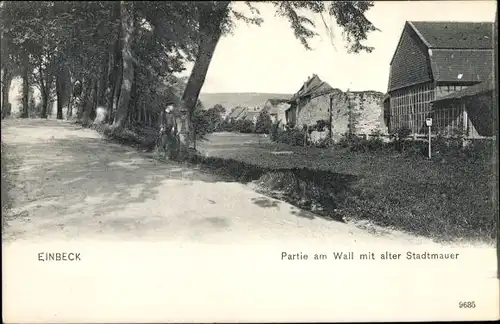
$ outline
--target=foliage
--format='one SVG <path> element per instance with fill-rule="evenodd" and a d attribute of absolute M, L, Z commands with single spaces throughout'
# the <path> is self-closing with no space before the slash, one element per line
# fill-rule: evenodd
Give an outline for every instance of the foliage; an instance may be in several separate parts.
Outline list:
<path fill-rule="evenodd" d="M 293 146 L 304 146 L 305 144 L 305 129 L 292 128 L 288 128 L 284 130 L 279 129 L 277 132 L 276 141 L 277 142 L 287 144 Z"/>
<path fill-rule="evenodd" d="M 234 124 L 234 130 L 241 133 L 253 133 L 254 131 L 254 125 L 252 121 L 245 119 L 238 119 Z"/>
<path fill-rule="evenodd" d="M 272 121 L 270 116 L 267 110 L 262 110 L 259 115 L 256 122 L 255 128 L 255 132 L 259 134 L 269 134 L 271 130 L 272 125 Z"/>
<path fill-rule="evenodd" d="M 226 114 L 226 110 L 227 111 L 225 107 L 224 108 L 221 104 L 217 104 L 212 108 L 210 109 L 212 109 L 216 112 L 222 117 Z"/>
<path fill-rule="evenodd" d="M 315 127 L 315 130 L 320 132 L 325 131 L 330 124 L 330 122 L 326 120 L 317 120 Z"/>
<path fill-rule="evenodd" d="M 131 19 L 123 19 L 120 2 L 88 1 L 84 2 L 70 1 L 16 2 L 3 2 L 0 8 L 2 40 L 2 71 L 17 71 L 22 67 L 24 79 L 30 78 L 29 87 L 35 85 L 41 90 L 43 101 L 41 117 L 46 116 L 48 103 L 56 94 L 58 100 L 67 103 L 68 117 L 72 111 L 71 102 L 79 102 L 76 114 L 80 120 L 93 119 L 97 105 L 107 107 L 109 117 L 107 122 L 121 124 L 124 117 L 129 124 L 146 124 L 150 126 L 156 125 L 158 114 L 165 102 L 172 100 L 188 109 L 190 118 L 198 118 L 192 125 L 205 125 L 193 111 L 201 105 L 197 97 L 205 79 L 213 52 L 221 35 L 233 32 L 237 21 L 260 25 L 263 21 L 257 6 L 248 0 L 244 2 L 250 11 L 249 15 L 242 13 L 237 7 L 236 2 L 220 1 L 191 2 L 185 1 L 160 1 L 134 2 L 134 6 L 129 6 Z M 309 50 L 309 41 L 317 35 L 313 21 L 307 18 L 307 14 L 326 14 L 332 17 L 343 31 L 344 40 L 349 52 L 370 52 L 372 48 L 363 44 L 369 33 L 377 30 L 364 14 L 373 6 L 373 2 L 357 1 L 325 2 L 319 1 L 297 2 L 267 1 L 276 11 L 277 15 L 289 21 L 293 34 Z M 175 73 L 183 71 L 187 62 L 195 62 L 192 75 L 186 80 L 176 80 Z M 265 117 L 255 129 L 259 132 L 269 133 L 271 126 Z M 242 132 L 250 132 L 252 127 L 247 122 L 237 122 L 233 127 Z M 72 97 L 73 87 L 78 80 L 82 88 L 77 97 Z M 126 86 L 122 87 L 123 73 L 126 69 Z M 126 29 L 121 21 L 131 21 Z M 63 101 L 64 93 L 72 100 Z M 131 62 L 124 65 L 123 60 L 131 58 Z M 200 129 L 197 133 L 205 133 L 208 129 Z M 54 92 L 56 82 L 58 91 Z"/>
<path fill-rule="evenodd" d="M 340 148 L 346 148 L 354 152 L 367 152 L 386 151 L 389 147 L 383 140 L 380 133 L 376 132 L 372 132 L 371 136 L 362 136 L 352 135 L 348 133 L 344 134 L 337 144 Z"/>
<path fill-rule="evenodd" d="M 365 51 L 368 52 L 374 51 L 372 47 L 361 44 L 366 40 L 369 33 L 378 30 L 366 17 L 365 14 L 373 5 L 373 1 L 332 1 L 329 3 L 321 1 L 269 1 L 275 6 L 277 15 L 286 18 L 290 23 L 295 36 L 307 49 L 310 49 L 309 40 L 318 34 L 313 30 L 316 27 L 314 22 L 302 13 L 309 12 L 320 14 L 326 13 L 334 18 L 337 24 L 343 31 L 343 37 L 349 52 L 353 53 L 357 53 Z"/>
<path fill-rule="evenodd" d="M 195 110 L 193 118 L 193 124 L 197 138 L 202 138 L 206 135 L 212 133 L 216 131 L 221 130 L 223 120 L 222 115 L 222 111 L 220 107 L 214 107 L 207 110 L 199 109 Z"/>
<path fill-rule="evenodd" d="M 283 129 L 281 127 L 281 123 L 279 120 L 275 120 L 271 125 L 270 136 L 271 141 L 277 141 L 279 132 Z"/>
<path fill-rule="evenodd" d="M 235 124 L 232 120 L 226 119 L 224 120 L 223 120 L 220 126 L 220 131 L 228 132 L 232 132 L 235 131 Z"/>
<path fill-rule="evenodd" d="M 410 128 L 406 126 L 404 126 L 399 128 L 398 128 L 391 132 L 390 136 L 394 139 L 398 141 L 401 141 L 406 139 L 412 132 Z"/>
<path fill-rule="evenodd" d="M 336 144 L 332 138 L 328 137 L 324 137 L 322 138 L 314 144 L 315 147 L 320 148 L 327 148 L 334 147 Z"/>

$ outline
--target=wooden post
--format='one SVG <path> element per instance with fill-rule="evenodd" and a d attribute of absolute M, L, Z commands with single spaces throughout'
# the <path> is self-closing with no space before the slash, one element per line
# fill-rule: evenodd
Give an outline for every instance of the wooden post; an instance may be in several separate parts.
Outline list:
<path fill-rule="evenodd" d="M 463 102 L 461 106 L 462 106 L 463 114 L 463 131 L 462 142 L 462 146 L 465 147 L 466 145 L 466 137 L 467 139 L 469 135 L 468 126 L 468 114 L 466 108 L 465 102 Z"/>
<path fill-rule="evenodd" d="M 429 126 L 428 129 L 428 158 L 431 159 L 431 126 Z"/>

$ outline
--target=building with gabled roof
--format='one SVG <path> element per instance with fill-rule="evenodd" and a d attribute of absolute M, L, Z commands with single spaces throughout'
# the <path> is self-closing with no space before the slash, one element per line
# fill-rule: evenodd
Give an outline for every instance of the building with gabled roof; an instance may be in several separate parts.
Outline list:
<path fill-rule="evenodd" d="M 425 119 L 432 116 L 431 102 L 449 94 L 480 83 L 490 78 L 493 70 L 493 23 L 487 22 L 441 22 L 407 21 L 390 64 L 390 69 L 388 89 L 388 98 L 386 106 L 386 118 L 389 122 L 389 130 L 395 130 L 406 126 L 415 134 L 421 134 L 426 132 Z M 460 118 L 451 113 L 435 114 L 437 119 L 433 121 L 433 125 L 450 124 L 447 129 L 459 127 Z M 444 128 L 434 126 L 435 130 Z"/>
<path fill-rule="evenodd" d="M 245 107 L 237 107 L 233 108 L 226 118 L 226 119 L 235 121 L 241 119 L 245 117 L 247 112 L 247 108 Z"/>
<path fill-rule="evenodd" d="M 286 110 L 290 107 L 289 99 L 281 98 L 269 98 L 265 103 L 263 107 L 263 111 L 267 111 L 269 114 L 273 122 L 279 121 L 283 124 L 287 123 L 285 122 L 286 118 L 285 114 Z"/>

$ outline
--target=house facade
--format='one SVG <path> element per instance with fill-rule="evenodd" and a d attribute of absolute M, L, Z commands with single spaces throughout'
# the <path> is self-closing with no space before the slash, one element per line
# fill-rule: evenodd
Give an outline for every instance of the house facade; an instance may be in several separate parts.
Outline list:
<path fill-rule="evenodd" d="M 279 98 L 271 98 L 273 99 L 268 99 L 263 106 L 263 110 L 267 111 L 269 114 L 273 123 L 277 121 L 279 121 L 283 124 L 287 123 L 286 122 L 286 117 L 285 113 L 288 108 L 290 108 L 290 106 L 289 99 Z"/>
<path fill-rule="evenodd" d="M 354 91 L 344 92 L 339 89 L 332 88 L 328 83 L 323 81 L 315 74 L 305 82 L 301 88 L 290 100 L 290 107 L 286 112 L 286 118 L 287 124 L 292 124 L 299 127 L 316 125 L 318 120 L 324 120 L 328 122 L 330 118 L 330 105 L 332 108 L 332 133 L 335 138 L 349 132 L 357 134 L 368 134 L 375 131 L 386 132 L 386 129 L 383 116 L 383 93 L 372 91 Z"/>
<path fill-rule="evenodd" d="M 386 112 L 385 116 L 388 121 L 389 130 L 393 131 L 403 127 L 409 128 L 413 134 L 425 134 L 427 130 L 425 123 L 426 118 L 433 116 L 431 103 L 452 93 L 457 92 L 486 80 L 490 77 L 493 70 L 493 23 L 445 22 L 408 22 L 405 25 L 397 47 L 390 64 L 390 69 L 388 89 L 388 97 L 384 104 Z M 433 121 L 434 131 L 461 128 L 463 118 L 459 118 L 455 110 L 444 110 L 436 115 Z"/>

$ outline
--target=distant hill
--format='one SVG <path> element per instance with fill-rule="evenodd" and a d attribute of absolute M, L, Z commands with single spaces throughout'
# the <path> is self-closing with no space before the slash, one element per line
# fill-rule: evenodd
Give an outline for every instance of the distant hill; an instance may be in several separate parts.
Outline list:
<path fill-rule="evenodd" d="M 263 106 L 267 99 L 274 98 L 282 98 L 287 99 L 293 96 L 290 94 L 264 93 L 201 93 L 199 98 L 201 101 L 205 109 L 208 109 L 212 107 L 217 104 L 220 104 L 224 107 L 229 110 L 237 106 L 250 107 Z"/>

